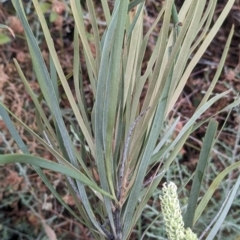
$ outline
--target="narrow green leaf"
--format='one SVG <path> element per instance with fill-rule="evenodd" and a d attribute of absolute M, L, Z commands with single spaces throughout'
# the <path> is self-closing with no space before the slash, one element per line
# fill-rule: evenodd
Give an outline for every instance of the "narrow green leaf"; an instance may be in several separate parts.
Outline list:
<path fill-rule="evenodd" d="M 29 152 L 26 146 L 16 130 L 6 110 L 3 106 L 1 102 L 0 103 L 0 115 L 5 123 L 14 140 L 15 140 L 18 145 L 20 149 L 23 153 L 29 153 Z"/>
<path fill-rule="evenodd" d="M 173 77 L 174 81 L 172 85 L 172 93 L 169 95 L 172 97 L 173 93 L 181 78 L 183 72 L 184 72 L 189 57 L 190 51 L 191 46 L 194 41 L 195 37 L 198 32 L 197 26 L 199 25 L 206 2 L 206 0 L 200 0 L 202 1 L 197 1 L 196 4 L 193 4 L 194 8 L 192 10 L 194 14 L 193 15 L 187 32 L 181 45 L 181 47 L 177 53 L 176 57 L 177 59 L 175 65 L 174 63 L 174 68 Z"/>
<path fill-rule="evenodd" d="M 79 45 L 79 39 L 77 29 L 75 25 L 74 34 L 74 53 L 73 72 L 74 86 L 76 94 L 76 96 L 79 108 L 83 117 L 84 122 L 88 130 L 88 132 L 91 132 L 91 127 L 90 127 L 88 118 L 87 113 L 87 109 L 86 104 L 84 100 L 83 81 L 82 71 L 80 62 Z"/>
<path fill-rule="evenodd" d="M 170 112 L 182 91 L 182 90 L 186 83 L 193 69 L 196 65 L 197 63 L 200 59 L 215 36 L 229 12 L 231 10 L 235 0 L 229 0 L 215 23 L 211 29 L 208 33 L 204 41 L 199 47 L 197 51 L 194 55 L 192 59 L 186 68 L 176 89 L 174 94 L 168 107 L 168 112 Z"/>
<path fill-rule="evenodd" d="M 56 52 L 52 38 L 45 19 L 43 14 L 40 8 L 39 4 L 36 0 L 32 0 L 35 7 L 37 13 L 44 33 L 47 44 L 51 55 L 57 72 L 60 79 L 65 92 L 70 103 L 72 109 L 75 115 L 81 129 L 85 136 L 90 149 L 93 156 L 95 155 L 95 151 L 93 141 L 91 134 L 86 127 L 80 112 L 74 99 L 73 94 L 69 86 L 60 63 L 57 52 Z M 48 76 L 45 76 L 48 86 L 49 84 L 50 89 L 52 88 L 50 83 L 48 82 L 50 81 Z M 40 58 L 41 54 L 41 53 L 38 52 L 39 56 L 36 57 Z M 34 38 L 31 32 L 31 38 L 35 39 Z M 44 63 L 38 63 L 40 66 Z M 59 127 L 61 130 L 63 126 Z M 50 103 L 47 100 L 48 104 Z M 55 119 L 58 121 L 58 118 Z M 44 96 L 45 98 L 46 100 L 46 96 Z M 64 132 L 64 130 L 60 132 Z M 66 137 L 65 135 L 66 139 L 69 139 Z M 65 141 L 64 137 L 63 140 Z"/>
<path fill-rule="evenodd" d="M 112 167 L 113 161 L 112 150 L 112 146 L 114 131 L 114 127 L 116 120 L 116 116 L 118 103 L 118 99 L 119 95 L 115 93 L 119 93 L 119 82 L 121 79 L 122 70 L 121 66 L 122 62 L 122 47 L 124 39 L 125 26 L 126 22 L 128 1 L 120 1 L 118 10 L 116 10 L 117 14 L 117 22 L 115 34 L 111 54 L 109 70 L 109 75 L 107 80 L 105 102 L 104 106 L 103 127 L 103 136 L 105 136 L 104 141 L 104 148 L 105 154 L 107 175 L 109 184 L 112 193 L 112 195 L 114 191 L 113 180 L 114 180 L 113 175 L 113 171 Z"/>
<path fill-rule="evenodd" d="M 40 167 L 34 166 L 33 167 L 34 169 L 38 174 L 43 182 L 44 182 L 51 192 L 64 207 L 80 222 L 84 224 L 91 229 L 92 227 L 91 223 L 90 223 L 86 217 L 84 218 L 85 217 L 80 218 L 64 201 L 55 188 L 50 182 L 47 178 L 46 176 Z M 77 205 L 77 202 L 76 203 Z"/>
<path fill-rule="evenodd" d="M 219 78 L 223 68 L 229 49 L 233 35 L 234 31 L 234 26 L 232 26 L 231 30 L 228 37 L 227 41 L 225 45 L 224 50 L 219 63 L 218 66 L 217 70 L 212 81 L 210 85 L 201 102 L 198 107 L 199 108 L 207 101 L 211 94 Z"/>
<path fill-rule="evenodd" d="M 206 119 L 199 122 L 200 123 L 195 123 L 194 127 L 193 127 L 192 131 L 194 131 L 200 127 L 201 125 L 210 120 L 210 118 L 214 117 L 215 116 L 216 116 L 221 113 L 230 111 L 234 108 L 240 105 L 240 99 L 238 96 L 237 99 L 230 104 L 225 107 L 216 113 L 214 114 L 210 117 Z"/>
<path fill-rule="evenodd" d="M 108 27 L 111 19 L 111 17 L 110 12 L 107 0 L 101 0 L 102 5 L 104 13 L 104 14 L 107 24 Z"/>
<path fill-rule="evenodd" d="M 160 156 L 159 153 L 160 149 L 164 146 L 173 133 L 176 128 L 177 124 L 179 123 L 180 117 L 178 117 L 171 126 L 166 132 L 163 136 L 160 141 L 155 148 L 152 155 L 150 163 L 151 165 L 152 163 L 157 161 L 157 159 L 161 158 L 161 154 Z"/>
<path fill-rule="evenodd" d="M 132 35 L 133 31 L 133 30 L 138 33 L 141 33 L 141 31 L 138 26 L 136 29 L 135 25 L 136 26 L 137 21 L 142 23 L 143 22 L 142 19 L 142 12 L 144 8 L 144 4 L 142 3 L 137 9 L 137 13 L 135 15 L 133 21 L 132 21 L 127 33 L 127 38 L 128 40 L 131 35 Z"/>
<path fill-rule="evenodd" d="M 53 84 L 51 80 L 46 66 L 42 57 L 41 52 L 31 30 L 26 18 L 22 5 L 19 1 L 13 0 L 14 6 L 19 16 L 25 30 L 29 48 L 32 59 L 35 72 L 45 99 L 49 106 L 51 111 L 55 118 L 58 126 L 61 130 L 61 134 L 64 144 L 64 146 L 68 154 L 70 161 L 76 166 L 77 164 L 75 156 L 73 154 L 72 147 L 70 142 L 70 138 L 64 123 L 62 117 L 58 103 L 57 97 L 56 97 Z"/>
<path fill-rule="evenodd" d="M 146 171 L 148 166 L 155 146 L 164 122 L 164 118 L 163 118 L 166 107 L 167 101 L 167 95 L 169 91 L 170 84 L 170 80 L 166 85 L 162 94 L 162 96 L 159 101 L 159 105 L 158 105 L 150 133 L 146 147 L 142 157 L 139 161 L 140 161 L 139 168 L 137 169 L 135 182 L 131 190 L 129 198 L 127 202 L 126 208 L 124 212 L 124 217 L 123 236 L 125 239 L 129 235 L 131 228 L 130 230 L 133 215 L 136 207 L 137 205 L 139 194 L 141 190 Z"/>
<path fill-rule="evenodd" d="M 97 22 L 96 15 L 93 3 L 93 1 L 88 1 L 86 2 L 88 7 L 89 13 L 90 18 L 93 31 L 94 39 L 96 54 L 96 67 L 97 73 L 99 70 L 101 56 L 101 52 L 100 37 L 100 31 L 99 33 Z"/>
<path fill-rule="evenodd" d="M 51 79 L 53 83 L 53 85 L 57 99 L 59 100 L 60 99 L 59 97 L 58 82 L 56 69 L 52 58 L 50 54 L 49 56 L 50 68 L 50 73 Z"/>
<path fill-rule="evenodd" d="M 176 143 L 180 140 L 181 140 L 182 136 L 193 126 L 198 118 L 213 104 L 220 99 L 227 95 L 230 91 L 225 91 L 224 93 L 218 94 L 212 98 L 207 102 L 200 108 L 198 109 L 186 124 L 182 129 L 181 131 L 171 144 L 171 148 L 173 149 Z"/>
<path fill-rule="evenodd" d="M 97 75 L 96 65 L 94 61 L 94 58 L 92 53 L 88 42 L 83 19 L 83 15 L 81 6 L 79 1 L 72 0 L 70 1 L 71 5 L 71 10 L 72 10 L 75 21 L 78 31 L 80 37 L 83 45 L 84 50 L 86 53 L 86 55 L 91 66 L 91 68 L 94 74 L 95 78 L 97 78 L 98 74 Z"/>
<path fill-rule="evenodd" d="M 134 0 L 130 2 L 128 6 L 128 11 L 130 11 L 139 4 L 145 1 L 146 0 Z"/>
<path fill-rule="evenodd" d="M 31 135 L 41 144 L 52 154 L 53 154 L 58 161 L 62 164 L 67 166 L 71 168 L 73 165 L 66 160 L 62 155 L 49 145 L 49 143 L 45 141 L 40 137 L 32 130 L 27 126 L 18 118 L 9 110 L 0 102 L 0 106 L 4 108 L 17 122 L 21 126 Z"/>
<path fill-rule="evenodd" d="M 16 59 L 13 59 L 15 65 L 17 69 L 19 75 L 24 85 L 27 92 L 30 96 L 32 100 L 33 101 L 37 111 L 41 117 L 43 121 L 50 133 L 53 138 L 56 139 L 56 136 L 42 108 L 35 94 L 32 90 L 19 65 Z"/>
<path fill-rule="evenodd" d="M 95 115 L 94 129 L 95 133 L 96 141 L 96 163 L 98 168 L 101 184 L 104 189 L 108 191 L 108 187 L 106 167 L 106 162 L 104 161 L 103 148 L 104 150 L 103 133 L 103 120 L 104 106 L 106 87 L 106 75 L 109 70 L 109 56 L 112 46 L 113 42 L 113 38 L 116 27 L 117 22 L 116 15 L 117 17 L 116 11 L 113 16 L 107 32 L 105 38 L 102 55 L 101 58 L 101 62 L 99 71 L 99 75 L 97 83 L 97 89 L 95 107 L 94 111 Z"/>
<path fill-rule="evenodd" d="M 164 170 L 162 171 L 156 175 L 156 176 L 153 180 L 149 185 L 149 186 L 142 191 L 141 194 L 143 196 L 141 201 L 134 215 L 133 220 L 132 227 L 134 227 L 134 226 L 141 215 L 142 212 L 147 204 L 149 200 L 152 196 L 154 192 L 159 185 L 160 182 L 164 176 L 164 175 L 166 171 Z"/>
<path fill-rule="evenodd" d="M 72 165 L 57 152 L 47 143 L 44 141 L 36 134 L 29 128 L 23 123 L 13 114 L 8 110 L 8 111 L 24 128 L 39 141 L 58 159 L 58 161 L 65 165 L 59 165 L 63 167 L 63 168 L 66 166 L 70 169 L 74 171 L 74 169 L 77 170 Z M 104 236 L 106 236 L 99 225 L 99 223 L 97 222 L 92 210 L 86 194 L 85 191 L 83 184 L 81 184 L 80 186 L 79 181 L 77 183 L 80 190 L 80 193 L 79 193 L 83 204 L 88 215 L 91 221 L 98 231 Z M 34 168 L 40 175 L 39 170 L 40 169 L 36 166 Z M 51 185 L 49 182 L 45 182 L 47 185 L 51 187 Z M 62 202 L 61 199 L 56 196 L 59 200 L 61 202 Z M 0 104 L 0 105 L 4 107 L 1 103 Z M 93 181 L 91 182 L 94 184 L 95 184 Z M 96 195 L 98 195 L 97 192 Z"/>
<path fill-rule="evenodd" d="M 215 238 L 217 233 L 222 226 L 225 219 L 234 201 L 238 190 L 239 190 L 240 184 L 240 178 L 239 176 L 235 184 L 234 185 L 233 189 L 231 190 L 230 194 L 227 198 L 224 205 L 223 210 L 221 207 L 221 212 L 215 224 L 210 232 L 207 237 L 206 240 L 211 240 Z"/>
<path fill-rule="evenodd" d="M 194 225 L 201 215 L 209 201 L 212 197 L 215 191 L 221 183 L 226 176 L 232 171 L 239 168 L 240 166 L 240 161 L 238 161 L 225 169 L 220 173 L 218 175 L 214 180 L 201 200 L 201 201 L 198 206 L 195 213 L 193 225 Z"/>
<path fill-rule="evenodd" d="M 214 1 L 209 1 L 208 4 L 207 9 L 205 9 L 204 14 L 198 27 L 198 32 L 200 32 L 200 34 L 197 39 L 191 47 L 191 53 L 194 53 L 195 49 L 199 46 L 206 35 L 210 28 L 211 23 L 214 15 L 217 2 L 217 0 L 212 0 Z M 205 26 L 204 24 L 206 20 L 206 22 Z"/>
<path fill-rule="evenodd" d="M 76 169 L 70 168 L 68 166 L 64 166 L 60 164 L 38 157 L 26 154 L 7 154 L 5 155 L 1 155 L 0 158 L 0 164 L 6 164 L 19 162 L 22 163 L 28 163 L 37 166 L 55 171 L 63 174 L 78 180 L 83 183 L 97 191 L 107 196 L 112 199 L 114 199 L 114 197 L 100 188 L 93 182 L 89 180 L 86 176 Z"/>
<path fill-rule="evenodd" d="M 155 56 L 153 59 L 154 61 L 151 62 L 152 66 L 155 64 L 154 70 L 150 70 L 151 77 L 146 75 L 145 78 L 149 78 L 148 80 L 150 84 L 149 84 L 146 96 L 145 97 L 142 109 L 147 109 L 150 105 L 151 107 L 148 112 L 143 119 L 139 121 L 138 126 L 135 130 L 133 135 L 132 146 L 141 146 L 140 142 L 141 142 L 144 135 L 147 129 L 149 129 L 152 124 L 153 118 L 153 114 L 155 113 L 158 102 L 161 95 L 163 91 L 164 85 L 168 80 L 169 78 L 170 69 L 169 68 L 165 69 L 168 70 L 165 75 L 163 80 L 160 76 L 160 70 L 163 63 L 163 55 L 166 50 L 167 46 L 167 41 L 170 24 L 173 1 L 167 1 L 165 4 L 165 10 L 162 28 L 157 41 L 156 45 L 157 49 L 154 52 Z M 157 57 L 155 62 L 155 57 Z M 171 68 L 173 66 L 168 66 Z M 130 155 L 131 157 L 131 152 Z"/>
<path fill-rule="evenodd" d="M 124 79 L 124 100 L 123 104 L 125 105 L 126 103 L 126 99 L 129 93 L 129 97 L 133 94 L 134 86 L 136 83 L 134 82 L 136 78 L 136 72 L 138 71 L 137 66 L 137 62 L 141 45 L 142 31 L 142 17 L 135 18 L 138 17 L 136 16 L 135 16 L 134 20 L 136 20 L 134 29 L 132 29 L 132 32 L 130 37 L 129 35 L 130 44 L 129 48 L 128 53 L 132 53 L 125 56 L 127 57 L 126 62 L 126 70 L 123 71 L 125 72 Z M 143 12 L 143 6 L 140 6 L 138 10 L 138 16 L 141 14 L 142 16 Z"/>
<path fill-rule="evenodd" d="M 201 186 L 205 171 L 209 158 L 215 138 L 216 133 L 218 124 L 215 120 L 210 120 L 206 133 L 206 134 L 203 140 L 203 145 L 201 150 L 199 159 L 192 185 L 190 195 L 189 197 L 187 209 L 184 219 L 185 228 L 192 228 L 193 224 L 194 216 L 197 204 L 198 197 L 201 189 Z"/>
<path fill-rule="evenodd" d="M 11 120 L 5 108 L 0 104 L 0 115 L 4 121 L 6 125 L 12 136 L 16 142 L 23 153 L 28 154 L 29 154 L 29 152 L 26 146 L 18 133 Z M 81 222 L 85 224 L 90 227 L 90 224 L 86 223 L 84 223 L 70 207 L 63 201 L 62 197 L 58 194 L 56 190 L 50 182 L 40 167 L 36 166 L 33 165 L 34 170 L 37 172 L 46 185 L 50 190 L 53 194 L 66 209 L 77 219 Z"/>

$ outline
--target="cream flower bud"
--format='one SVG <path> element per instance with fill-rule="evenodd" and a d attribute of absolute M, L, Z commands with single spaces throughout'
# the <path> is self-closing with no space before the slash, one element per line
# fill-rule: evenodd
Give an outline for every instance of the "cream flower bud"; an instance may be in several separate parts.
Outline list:
<path fill-rule="evenodd" d="M 177 186 L 172 182 L 168 183 L 170 184 L 164 183 L 163 186 L 163 190 L 162 188 L 163 193 L 160 196 L 161 202 L 161 206 L 167 233 L 169 240 L 197 240 L 197 236 L 194 234 L 190 228 L 186 229 L 184 228 L 184 224 L 183 219 L 181 214 L 181 210 L 177 194 Z"/>

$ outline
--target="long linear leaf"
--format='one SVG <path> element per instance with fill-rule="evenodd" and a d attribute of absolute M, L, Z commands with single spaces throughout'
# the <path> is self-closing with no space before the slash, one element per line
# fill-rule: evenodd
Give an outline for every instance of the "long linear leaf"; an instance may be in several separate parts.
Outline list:
<path fill-rule="evenodd" d="M 107 0 L 101 0 L 102 5 L 103 9 L 107 24 L 109 26 L 110 21 L 111 17 L 111 16 Z"/>
<path fill-rule="evenodd" d="M 230 46 L 234 31 L 234 26 L 232 26 L 231 30 L 228 37 L 227 41 L 225 45 L 224 50 L 219 63 L 217 70 L 211 83 L 201 102 L 198 107 L 198 109 L 207 101 L 211 94 L 216 84 L 218 79 L 219 79 L 221 73 L 224 66 L 224 65 L 228 52 Z"/>
<path fill-rule="evenodd" d="M 192 185 L 190 194 L 186 213 L 184 217 L 184 220 L 185 228 L 192 228 L 193 226 L 194 215 L 197 204 L 198 197 L 201 189 L 201 186 L 208 161 L 211 150 L 214 142 L 218 124 L 215 120 L 210 120 L 206 133 L 206 134 L 203 140 L 203 145 L 201 150 L 199 159 Z"/>
<path fill-rule="evenodd" d="M 65 165 L 71 168 L 73 165 L 68 161 L 54 149 L 45 141 L 32 130 L 27 126 L 18 118 L 9 110 L 0 102 L 0 109 L 3 108 L 9 113 L 11 114 L 11 115 L 17 122 L 18 123 L 41 144 L 57 159 L 58 159 L 59 162 L 65 166 Z"/>
<path fill-rule="evenodd" d="M 128 7 L 128 11 L 131 11 L 134 7 L 143 2 L 145 1 L 143 0 L 134 0 L 130 2 Z"/>
<path fill-rule="evenodd" d="M 91 132 L 91 130 L 89 122 L 87 115 L 86 108 L 87 110 L 86 104 L 84 100 L 83 81 L 82 71 L 80 62 L 79 45 L 79 39 L 77 30 L 75 25 L 74 34 L 74 55 L 73 70 L 74 88 L 75 88 L 76 96 L 79 108 L 83 117 L 83 119 L 87 129 L 88 129 L 88 132 Z"/>
<path fill-rule="evenodd" d="M 29 152 L 25 144 L 18 133 L 9 116 L 5 108 L 0 104 L 0 115 L 4 121 L 10 132 L 12 136 L 18 145 L 21 150 L 24 154 L 29 154 Z M 66 204 L 53 186 L 48 179 L 40 167 L 36 166 L 33 165 L 34 170 L 37 172 L 46 185 L 50 190 L 53 194 L 66 209 L 77 219 L 81 222 L 85 224 L 90 228 L 92 228 L 91 224 L 87 222 L 83 222 L 81 218 Z"/>
<path fill-rule="evenodd" d="M 81 6 L 79 1 L 71 0 L 70 3 L 71 3 L 71 7 L 75 21 L 75 22 L 77 26 L 78 32 L 82 41 L 83 46 L 85 51 L 86 51 L 86 55 L 91 66 L 91 68 L 95 76 L 95 78 L 97 77 L 97 73 L 96 66 L 94 60 L 89 44 L 87 40 L 87 35 L 85 31 L 85 27 L 83 23 L 83 21 L 81 17 L 83 17 Z"/>
<path fill-rule="evenodd" d="M 173 1 L 167 1 L 165 4 L 165 10 L 164 14 L 163 25 L 159 36 L 157 42 L 157 57 L 155 65 L 154 70 L 150 79 L 149 78 L 150 85 L 149 83 L 148 89 L 142 108 L 144 110 L 150 108 L 147 113 L 143 118 L 139 120 L 138 125 L 135 130 L 133 134 L 130 151 L 129 156 L 130 159 L 135 159 L 131 162 L 135 163 L 141 154 L 141 147 L 143 143 L 143 138 L 146 133 L 147 135 L 150 128 L 151 128 L 154 117 L 154 113 L 156 112 L 157 106 L 159 102 L 160 96 L 163 92 L 164 85 L 163 83 L 161 89 L 155 86 L 158 78 L 159 70 L 163 62 L 163 58 L 162 57 L 166 49 L 167 39 L 168 35 L 172 9 Z M 166 75 L 165 83 L 168 84 L 170 82 L 166 83 L 169 79 L 169 75 Z M 158 95 L 157 97 L 155 92 L 157 88 Z M 136 171 L 138 169 L 134 167 Z M 150 100 L 153 99 L 153 102 Z M 161 79 L 158 80 L 161 81 Z"/>
<path fill-rule="evenodd" d="M 119 81 L 121 81 L 122 67 L 121 68 L 122 60 L 122 47 L 124 39 L 125 25 L 126 24 L 128 1 L 126 0 L 124 1 L 120 1 L 119 6 L 116 17 L 117 24 L 111 54 L 111 59 L 109 67 L 109 74 L 107 79 L 106 90 L 105 102 L 104 106 L 103 127 L 103 136 L 105 136 L 104 141 L 104 148 L 105 154 L 107 175 L 110 188 L 112 192 L 114 192 L 113 179 L 113 171 L 112 166 L 113 162 L 112 149 L 112 144 L 114 132 L 114 127 L 116 120 L 116 116 L 118 103 L 118 99 L 119 95 L 115 93 L 119 93 Z"/>
<path fill-rule="evenodd" d="M 0 115 L 4 121 L 13 138 L 17 143 L 20 149 L 23 153 L 29 153 L 29 152 L 26 146 L 12 123 L 12 122 L 6 110 L 3 106 L 1 102 L 0 103 Z"/>
<path fill-rule="evenodd" d="M 42 108 L 37 98 L 31 88 L 20 67 L 16 59 L 13 59 L 14 62 L 17 69 L 18 73 L 21 78 L 22 81 L 24 85 L 26 90 L 30 96 L 35 105 L 36 108 L 44 122 L 44 123 L 47 127 L 53 138 L 56 138 L 56 136 Z"/>
<path fill-rule="evenodd" d="M 58 101 L 56 97 L 54 87 L 49 75 L 40 51 L 24 13 L 23 8 L 19 1 L 13 0 L 13 3 L 18 14 L 23 24 L 25 30 L 30 52 L 33 62 L 34 69 L 36 74 L 45 99 L 49 105 L 50 108 L 55 118 L 57 124 L 57 128 L 61 129 L 60 134 L 65 150 L 68 155 L 70 162 L 76 167 L 79 165 L 74 154 L 71 141 L 62 118 L 60 110 L 58 105 Z M 86 128 L 81 117 L 78 109 L 69 87 L 67 83 L 61 67 L 59 61 L 57 54 L 54 48 L 53 42 L 48 29 L 40 7 L 37 1 L 33 0 L 33 2 L 43 27 L 43 30 L 46 35 L 46 39 L 48 44 L 50 45 L 49 49 L 51 54 L 61 81 L 64 88 L 67 94 L 69 100 L 72 105 L 72 108 L 77 118 L 81 123 L 82 130 L 86 133 L 86 140 L 88 143 L 93 155 L 95 154 L 94 149 L 91 137 Z M 104 235 L 105 235 L 95 217 L 92 210 L 84 187 L 82 182 L 76 181 L 77 187 L 82 200 L 82 202 L 94 226 Z"/>
<path fill-rule="evenodd" d="M 50 108 L 54 116 L 59 129 L 61 129 L 60 134 L 66 151 L 69 159 L 72 164 L 77 167 L 78 163 L 74 154 L 71 141 L 62 118 L 62 116 L 58 105 L 58 101 L 55 94 L 54 87 L 52 83 L 40 51 L 27 20 L 24 12 L 23 7 L 19 1 L 13 0 L 14 6 L 23 24 L 25 30 L 30 52 L 33 62 L 34 69 L 36 74 L 45 99 L 49 105 Z M 53 43 L 50 33 L 40 7 L 37 1 L 33 0 L 34 5 L 38 14 L 49 48 L 53 60 L 60 79 L 65 90 L 73 110 L 79 123 L 82 130 L 85 134 L 86 140 L 91 150 L 93 157 L 95 154 L 94 147 L 92 139 L 85 126 L 82 118 L 79 111 L 65 77 L 62 69 L 56 52 Z M 97 221 L 94 215 L 86 193 L 84 185 L 78 179 L 76 182 L 81 199 L 91 221 L 98 231 L 105 235 L 102 229 Z"/>
<path fill-rule="evenodd" d="M 239 188 L 240 184 L 240 178 L 239 176 L 235 184 L 234 185 L 233 189 L 232 189 L 230 194 L 227 198 L 227 202 L 226 200 L 224 207 L 221 212 L 221 213 L 218 218 L 218 219 L 210 232 L 207 237 L 206 240 L 210 240 L 214 239 L 214 238 L 221 227 L 227 215 L 229 210 L 233 203 L 235 197 Z"/>
<path fill-rule="evenodd" d="M 30 52 L 33 62 L 34 69 L 40 85 L 42 91 L 45 99 L 49 106 L 55 118 L 58 125 L 59 129 L 61 129 L 61 135 L 69 158 L 72 163 L 76 165 L 77 163 L 74 155 L 73 154 L 72 147 L 70 142 L 70 138 L 67 131 L 64 123 L 62 117 L 58 104 L 58 101 L 55 94 L 54 87 L 51 80 L 47 69 L 41 54 L 40 50 L 34 37 L 30 27 L 26 19 L 26 17 L 23 11 L 23 7 L 19 1 L 13 0 L 13 3 L 16 10 L 24 27 L 26 34 L 27 39 Z"/>
<path fill-rule="evenodd" d="M 82 117 L 76 103 L 71 90 L 67 82 L 58 58 L 58 56 L 54 46 L 50 32 L 47 26 L 47 24 L 40 7 L 39 3 L 35 0 L 33 0 L 33 3 L 37 12 L 44 33 L 48 46 L 51 55 L 63 87 L 65 91 L 74 113 L 81 129 L 85 136 L 86 140 L 93 155 L 93 157 L 95 153 L 94 146 L 92 138 L 91 133 L 89 133 L 87 127 L 86 127 Z M 38 54 L 40 54 L 39 51 Z M 61 126 L 60 129 L 62 129 Z"/>
<path fill-rule="evenodd" d="M 171 144 L 172 148 L 173 148 L 178 141 L 182 139 L 181 138 L 193 125 L 196 121 L 202 114 L 204 112 L 213 104 L 218 100 L 222 98 L 227 95 L 230 91 L 229 89 L 228 91 L 226 91 L 213 97 L 194 113 L 194 114 L 186 124 L 183 128 L 182 130 L 174 140 Z"/>
<path fill-rule="evenodd" d="M 109 63 L 110 59 L 109 57 L 112 47 L 114 38 L 114 34 L 116 29 L 117 23 L 117 11 L 115 11 L 113 15 L 107 32 L 105 38 L 101 57 L 101 61 L 99 70 L 99 74 L 97 84 L 97 89 L 95 107 L 95 113 L 94 126 L 96 142 L 96 162 L 102 188 L 109 193 L 109 183 L 111 186 L 111 190 L 112 194 L 115 194 L 113 188 L 112 179 L 109 179 L 110 182 L 108 182 L 108 178 L 109 174 L 107 171 L 106 163 L 104 157 L 104 141 L 105 141 L 103 133 L 104 127 L 104 115 L 103 117 L 106 89 L 106 77 L 109 71 Z M 116 232 L 111 208 L 111 203 L 108 198 L 104 198 L 105 204 L 110 222 L 113 232 Z M 109 162 L 113 159 L 108 159 Z"/>
<path fill-rule="evenodd" d="M 193 42 L 198 31 L 197 26 L 199 25 L 206 1 L 207 0 L 200 0 L 202 1 L 197 1 L 196 6 L 195 4 L 194 14 L 190 24 L 186 35 L 185 36 L 184 41 L 181 46 L 177 55 L 177 59 L 175 65 L 174 63 L 174 67 L 173 76 L 174 82 L 172 86 L 172 91 L 173 93 L 175 89 L 184 70 L 189 57 L 189 51 Z M 172 94 L 169 95 L 172 97 Z"/>
<path fill-rule="evenodd" d="M 225 169 L 220 173 L 218 175 L 214 180 L 201 200 L 201 201 L 198 206 L 195 213 L 193 225 L 194 225 L 201 215 L 209 201 L 212 197 L 215 191 L 221 183 L 224 178 L 232 171 L 239 168 L 240 166 L 240 161 L 238 161 Z"/>
<path fill-rule="evenodd" d="M 92 1 L 87 1 L 87 4 L 91 21 L 92 26 L 93 30 L 94 39 L 96 52 L 96 69 L 98 73 L 99 69 L 99 68 L 101 56 L 101 51 L 100 36 L 99 36 L 100 34 L 98 29 L 96 16 L 93 3 Z"/>
<path fill-rule="evenodd" d="M 216 34 L 228 14 L 232 8 L 233 4 L 234 4 L 235 0 L 229 0 L 220 15 L 210 31 L 197 51 L 191 61 L 186 68 L 186 69 L 179 83 L 168 107 L 168 112 L 170 112 L 177 99 L 182 91 L 183 87 L 185 86 L 186 82 L 192 71 L 203 54 L 204 53 Z"/>
<path fill-rule="evenodd" d="M 44 168 L 52 170 L 56 172 L 58 172 L 78 180 L 83 183 L 97 191 L 107 196 L 112 199 L 114 199 L 114 197 L 100 188 L 94 183 L 87 178 L 86 176 L 76 169 L 70 168 L 54 162 L 38 157 L 26 154 L 7 154 L 5 155 L 1 155 L 0 158 L 0 163 L 3 164 L 15 163 L 18 162 L 23 163 L 27 163 Z"/>
<path fill-rule="evenodd" d="M 160 98 L 158 107 L 156 111 L 156 115 L 154 117 L 154 121 L 152 126 L 147 144 L 141 160 L 140 159 L 140 164 L 137 173 L 136 178 L 129 197 L 124 214 L 124 222 L 123 235 L 126 239 L 129 234 L 132 218 L 137 204 L 137 200 L 142 187 L 143 180 L 152 154 L 158 137 L 159 137 L 160 132 L 159 132 L 162 127 L 164 120 L 164 113 L 166 108 L 167 100 L 167 96 L 168 94 L 171 81 L 167 81 L 169 82 L 166 84 L 161 98 Z"/>

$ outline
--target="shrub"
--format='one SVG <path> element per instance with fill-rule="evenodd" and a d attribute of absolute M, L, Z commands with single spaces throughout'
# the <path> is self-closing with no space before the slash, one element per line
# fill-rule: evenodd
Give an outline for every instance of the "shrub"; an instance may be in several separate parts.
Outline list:
<path fill-rule="evenodd" d="M 74 91 L 69 87 L 67 79 L 60 64 L 56 50 L 38 1 L 32 0 L 44 34 L 50 54 L 50 72 L 46 66 L 35 38 L 28 23 L 20 0 L 11 0 L 23 25 L 36 77 L 43 95 L 38 97 L 34 94 L 17 61 L 13 59 L 23 82 L 35 105 L 38 122 L 39 134 L 35 133 L 1 103 L 0 113 L 23 154 L 0 155 L 0 164 L 18 162 L 31 164 L 54 195 L 74 217 L 88 227 L 95 239 L 130 239 L 131 233 L 145 206 L 184 144 L 189 135 L 204 123 L 209 121 L 193 182 L 184 219 L 185 228 L 192 228 L 201 215 L 214 191 L 228 173 L 239 167 L 240 162 L 234 163 L 217 176 L 197 206 L 197 202 L 203 177 L 216 136 L 218 123 L 211 118 L 196 122 L 207 109 L 220 99 L 228 95 L 229 91 L 210 97 L 224 64 L 233 33 L 232 27 L 218 68 L 209 88 L 193 115 L 173 140 L 171 139 L 179 118 L 169 121 L 173 108 L 185 85 L 190 74 L 214 37 L 233 5 L 234 0 L 229 0 L 215 23 L 211 27 L 216 1 L 197 0 L 185 1 L 178 14 L 173 0 L 165 1 L 157 17 L 147 33 L 143 35 L 144 1 L 139 0 L 114 2 L 113 10 L 110 9 L 106 0 L 101 1 L 107 27 L 102 35 L 100 34 L 93 0 L 86 1 L 91 23 L 96 53 L 91 52 L 83 20 L 83 11 L 79 1 L 70 0 L 72 14 L 75 22 L 74 37 L 74 65 L 73 69 Z M 15 123 L 22 126 L 54 155 L 57 163 L 31 154 L 18 134 L 8 114 L 12 116 Z M 74 212 L 63 200 L 42 170 L 44 168 L 64 174 L 70 192 L 76 204 L 78 212 Z M 90 114 L 86 106 L 82 85 L 82 64 L 79 60 L 79 45 L 83 46 L 83 56 L 86 64 L 88 77 L 93 94 L 94 104 Z M 59 84 L 62 85 L 76 119 L 77 125 L 64 119 L 59 104 Z M 161 27 L 156 39 L 156 44 L 145 69 L 141 69 L 150 35 L 161 21 Z M 71 141 L 67 125 L 71 125 L 81 145 L 79 152 Z M 228 111 L 239 104 L 240 100 L 237 99 L 219 112 Z M 42 108 L 43 103 L 48 106 L 53 122 L 49 121 Z M 215 236 L 220 224 L 216 224 L 209 236 Z M 228 198 L 225 208 L 225 212 L 233 198 Z M 237 181 L 230 195 L 239 187 Z M 165 128 L 165 123 L 172 124 L 169 128 Z M 144 86 L 147 86 L 147 92 L 143 94 Z M 224 220 L 223 216 L 218 223 Z"/>

